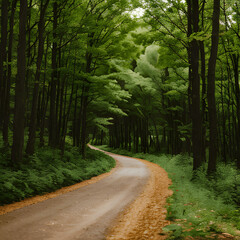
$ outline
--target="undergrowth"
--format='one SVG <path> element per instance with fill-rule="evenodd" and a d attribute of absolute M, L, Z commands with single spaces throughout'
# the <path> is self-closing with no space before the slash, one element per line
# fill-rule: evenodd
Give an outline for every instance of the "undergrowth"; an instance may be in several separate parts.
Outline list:
<path fill-rule="evenodd" d="M 71 185 L 101 174 L 108 171 L 115 166 L 115 160 L 99 151 L 87 149 L 86 159 L 82 159 L 78 149 L 67 145 L 64 156 L 61 156 L 60 150 L 53 149 L 48 147 L 41 148 L 31 157 L 24 159 L 19 168 L 14 169 L 9 165 L 10 159 L 9 153 L 0 153 L 0 205 L 2 205 L 18 201 L 31 196 L 39 195 L 56 190 L 62 187 Z"/>
<path fill-rule="evenodd" d="M 216 175 L 211 179 L 206 178 L 206 169 L 203 167 L 197 172 L 193 181 L 192 178 L 192 158 L 186 155 L 178 155 L 174 156 L 168 155 L 156 155 L 139 153 L 135 154 L 121 149 L 111 149 L 102 145 L 102 149 L 120 154 L 134 157 L 144 159 L 157 164 L 164 168 L 167 172 L 172 181 L 171 189 L 173 190 L 173 195 L 167 199 L 167 219 L 171 220 L 172 224 L 163 229 L 167 232 L 171 232 L 169 239 L 183 239 L 189 235 L 194 239 L 212 239 L 211 236 L 215 234 L 216 239 L 226 239 L 217 236 L 224 236 L 220 233 L 227 233 L 233 235 L 235 239 L 239 239 L 240 233 L 240 174 L 238 170 L 231 164 L 227 165 L 222 163 L 218 163 Z"/>

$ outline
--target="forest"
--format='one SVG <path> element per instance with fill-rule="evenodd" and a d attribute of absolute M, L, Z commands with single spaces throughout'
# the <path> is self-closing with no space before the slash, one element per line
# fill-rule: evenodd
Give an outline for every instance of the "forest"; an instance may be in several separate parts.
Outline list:
<path fill-rule="evenodd" d="M 101 160 L 94 165 L 95 154 L 88 148 L 87 143 L 95 145 L 107 145 L 112 148 L 122 149 L 135 153 L 167 154 L 172 155 L 185 154 L 192 157 L 191 168 L 193 180 L 199 169 L 205 168 L 205 173 L 208 178 L 214 178 L 219 164 L 232 167 L 239 178 L 240 160 L 240 95 L 239 78 L 240 44 L 240 3 L 236 0 L 141 0 L 1 0 L 0 43 L 0 170 L 3 174 L 2 183 L 14 172 L 13 183 L 2 185 L 2 203 L 7 203 L 33 195 L 35 190 L 30 190 L 29 186 L 40 179 L 29 173 L 32 178 L 27 189 L 28 193 L 21 193 L 16 197 L 9 196 L 8 191 L 13 188 L 19 192 L 17 178 L 26 179 L 26 175 L 20 177 L 21 172 L 30 171 L 36 165 L 40 168 L 48 167 L 56 156 L 56 166 L 51 165 L 51 170 L 59 174 L 57 166 L 68 165 L 61 178 L 52 176 L 52 186 L 47 187 L 49 191 L 59 186 L 72 184 L 72 180 L 67 180 L 70 175 L 77 182 L 96 174 L 90 171 L 86 176 L 77 177 L 77 170 L 73 174 L 79 156 L 82 160 L 77 169 L 87 168 L 92 164 L 96 167 L 101 165 Z M 104 167 L 97 172 L 99 174 L 113 167 L 115 163 L 98 153 L 99 159 L 104 159 Z M 239 186 L 234 185 L 234 194 L 239 195 Z M 37 189 L 36 192 L 45 192 L 46 190 Z M 239 196 L 235 203 L 240 204 Z M 45 185 L 47 180 L 42 180 Z"/>
<path fill-rule="evenodd" d="M 195 170 L 207 161 L 209 174 L 216 171 L 216 161 L 233 162 L 240 168 L 240 133 L 239 46 L 239 3 L 230 0 L 216 1 L 141 1 L 92 1 L 64 0 L 60 1 L 14 0 L 3 0 L 1 6 L 0 85 L 1 96 L 0 107 L 0 116 L 2 151 L 11 151 L 10 164 L 17 165 L 25 157 L 33 155 L 37 149 L 46 145 L 61 149 L 63 155 L 67 139 L 74 146 L 78 147 L 82 157 L 86 155 L 86 144 L 90 142 L 99 144 L 106 143 L 113 147 L 119 147 L 137 152 L 163 152 L 174 154 L 185 152 L 193 155 Z"/>

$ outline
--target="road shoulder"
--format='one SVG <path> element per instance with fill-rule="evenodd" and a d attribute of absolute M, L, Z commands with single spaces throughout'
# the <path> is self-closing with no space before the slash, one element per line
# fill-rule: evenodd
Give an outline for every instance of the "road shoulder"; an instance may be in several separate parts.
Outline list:
<path fill-rule="evenodd" d="M 31 197 L 15 203 L 9 204 L 2 206 L 0 206 L 0 215 L 6 214 L 18 209 L 34 204 L 44 201 L 48 199 L 54 198 L 65 193 L 67 193 L 73 191 L 90 184 L 93 184 L 109 176 L 115 172 L 120 166 L 120 162 L 116 161 L 116 165 L 110 172 L 104 173 L 95 177 L 92 177 L 92 178 L 70 186 L 64 187 L 53 192 L 44 194 L 45 195 Z"/>
<path fill-rule="evenodd" d="M 148 239 L 161 240 L 167 238 L 162 233 L 162 228 L 170 223 L 170 221 L 166 220 L 166 216 L 167 212 L 166 207 L 166 199 L 173 193 L 169 188 L 171 182 L 166 171 L 156 164 L 150 162 L 145 160 L 137 159 L 145 164 L 149 169 L 151 173 L 151 176 L 142 193 L 119 217 L 113 225 L 108 232 L 106 239 L 109 240 L 123 239 L 132 240 L 139 240 Z"/>

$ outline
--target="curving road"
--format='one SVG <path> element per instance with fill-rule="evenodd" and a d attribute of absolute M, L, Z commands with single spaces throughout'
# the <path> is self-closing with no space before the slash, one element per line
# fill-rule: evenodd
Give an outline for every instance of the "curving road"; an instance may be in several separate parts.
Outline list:
<path fill-rule="evenodd" d="M 42 202 L 19 209 L 7 214 L 0 216 L 0 239 L 3 240 L 79 240 L 100 240 L 105 239 L 105 235 L 107 230 L 118 216 L 131 202 L 137 198 L 142 191 L 149 178 L 150 173 L 145 164 L 135 159 L 109 153 L 108 154 L 118 161 L 120 165 L 114 173 L 96 183 L 80 188 L 79 189 Z"/>

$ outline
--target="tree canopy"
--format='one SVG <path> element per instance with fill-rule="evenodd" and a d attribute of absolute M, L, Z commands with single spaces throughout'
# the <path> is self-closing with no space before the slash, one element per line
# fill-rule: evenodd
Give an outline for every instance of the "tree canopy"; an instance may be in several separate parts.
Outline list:
<path fill-rule="evenodd" d="M 100 144 L 106 143 L 115 148 L 119 147 L 138 152 L 163 152 L 171 154 L 188 153 L 193 156 L 193 170 L 197 170 L 204 162 L 208 161 L 208 175 L 215 173 L 217 161 L 234 162 L 240 169 L 240 94 L 239 81 L 240 13 L 238 0 L 216 0 L 212 1 L 200 0 L 147 0 L 143 1 L 125 0 L 80 0 L 1 0 L 0 71 L 0 105 L 1 151 L 11 152 L 11 160 L 9 164 L 18 165 L 23 159 L 34 154 L 38 148 L 48 145 L 54 148 L 59 148 L 64 153 L 66 141 L 79 148 L 80 153 L 85 157 L 87 143 Z"/>

